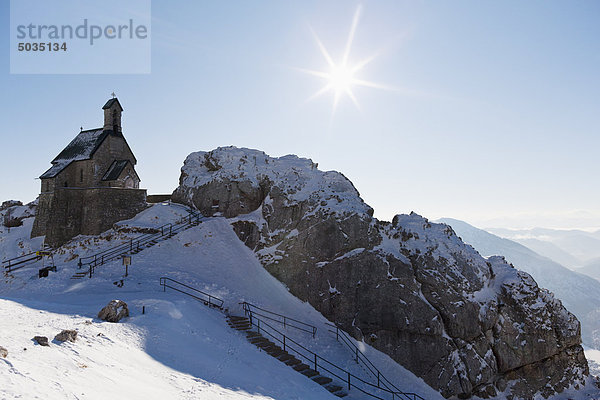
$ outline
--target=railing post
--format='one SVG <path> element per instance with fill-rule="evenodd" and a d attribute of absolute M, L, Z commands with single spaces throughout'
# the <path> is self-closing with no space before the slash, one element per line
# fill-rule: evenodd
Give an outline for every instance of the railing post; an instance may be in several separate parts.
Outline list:
<path fill-rule="evenodd" d="M 283 339 L 283 350 L 286 351 L 286 337 L 284 334 Z"/>
<path fill-rule="evenodd" d="M 257 328 L 259 334 L 260 332 L 260 319 L 257 319 Z"/>
<path fill-rule="evenodd" d="M 105 264 L 104 263 L 104 255 L 102 255 L 101 258 L 101 265 Z"/>
<path fill-rule="evenodd" d="M 350 377 L 350 375 L 351 377 L 350 372 L 348 372 L 347 385 L 348 383 L 348 390 L 352 389 L 351 388 Z"/>
<path fill-rule="evenodd" d="M 380 388 L 380 373 L 381 372 L 377 371 L 377 387 Z"/>
<path fill-rule="evenodd" d="M 286 317 L 284 316 L 283 319 L 283 323 L 285 329 L 286 327 Z"/>
<path fill-rule="evenodd" d="M 315 352 L 314 357 L 314 362 L 315 368 L 313 369 L 317 372 L 318 372 L 317 365 L 317 355 Z"/>

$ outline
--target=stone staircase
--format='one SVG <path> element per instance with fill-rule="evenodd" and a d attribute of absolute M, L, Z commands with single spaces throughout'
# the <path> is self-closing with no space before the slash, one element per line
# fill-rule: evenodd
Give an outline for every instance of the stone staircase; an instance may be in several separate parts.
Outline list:
<path fill-rule="evenodd" d="M 344 397 L 348 394 L 343 387 L 333 382 L 331 378 L 322 375 L 282 348 L 259 333 L 253 330 L 251 322 L 247 317 L 227 315 L 227 321 L 230 327 L 244 333 L 248 341 L 263 351 L 282 362 L 326 389 L 337 397 Z"/>

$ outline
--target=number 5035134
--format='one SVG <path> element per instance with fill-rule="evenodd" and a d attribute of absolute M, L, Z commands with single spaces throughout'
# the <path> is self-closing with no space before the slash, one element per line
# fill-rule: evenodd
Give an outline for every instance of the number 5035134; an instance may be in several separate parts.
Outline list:
<path fill-rule="evenodd" d="M 24 51 L 31 52 L 29 51 L 37 52 L 52 51 L 56 52 L 61 51 L 67 51 L 67 46 L 66 42 L 61 43 L 55 42 L 42 43 L 34 42 L 33 43 L 27 42 L 18 43 L 18 51 Z"/>

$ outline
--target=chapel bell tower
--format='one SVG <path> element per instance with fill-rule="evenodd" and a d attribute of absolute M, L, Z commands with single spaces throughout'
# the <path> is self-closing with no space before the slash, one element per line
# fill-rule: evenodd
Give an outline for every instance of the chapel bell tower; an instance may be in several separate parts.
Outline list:
<path fill-rule="evenodd" d="M 112 97 L 103 107 L 104 113 L 104 123 L 103 130 L 111 130 L 116 133 L 122 133 L 121 120 L 121 116 L 123 109 L 116 97 Z"/>

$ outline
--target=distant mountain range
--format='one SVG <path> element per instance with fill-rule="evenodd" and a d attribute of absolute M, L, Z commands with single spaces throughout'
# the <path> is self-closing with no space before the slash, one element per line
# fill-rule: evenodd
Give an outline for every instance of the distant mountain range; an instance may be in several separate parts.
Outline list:
<path fill-rule="evenodd" d="M 522 244 L 543 255 L 569 268 L 574 269 L 584 266 L 596 259 L 600 259 L 600 231 L 590 232 L 579 230 L 563 230 L 538 228 L 523 230 L 517 230 L 498 228 L 486 228 L 487 231 L 501 237 L 509 239 Z"/>
<path fill-rule="evenodd" d="M 562 301 L 566 308 L 577 316 L 582 325 L 582 338 L 584 343 L 591 347 L 600 349 L 600 281 L 581 273 L 575 272 L 515 241 L 500 237 L 481 229 L 476 228 L 462 221 L 448 218 L 443 218 L 438 221 L 450 225 L 459 236 L 467 243 L 471 245 L 483 256 L 502 255 L 517 268 L 531 274 L 539 285 L 552 291 Z M 581 231 L 558 231 L 539 229 L 528 231 L 513 231 L 496 229 L 495 231 L 505 235 L 524 236 L 528 233 L 534 233 L 539 237 L 562 238 L 562 243 L 573 242 L 575 237 L 585 238 L 588 243 L 593 243 L 595 233 L 583 235 Z M 595 271 L 600 271 L 600 258 L 595 264 L 585 268 Z M 546 244 L 537 246 L 538 249 L 553 249 Z M 600 250 L 600 239 L 597 239 L 598 243 L 593 250 Z M 600 272 L 596 275 L 600 279 Z M 528 243 L 538 243 L 534 241 Z"/>
<path fill-rule="evenodd" d="M 600 281 L 600 258 L 593 260 L 589 262 L 583 267 L 577 270 L 579 272 L 585 274 L 594 278 Z"/>

